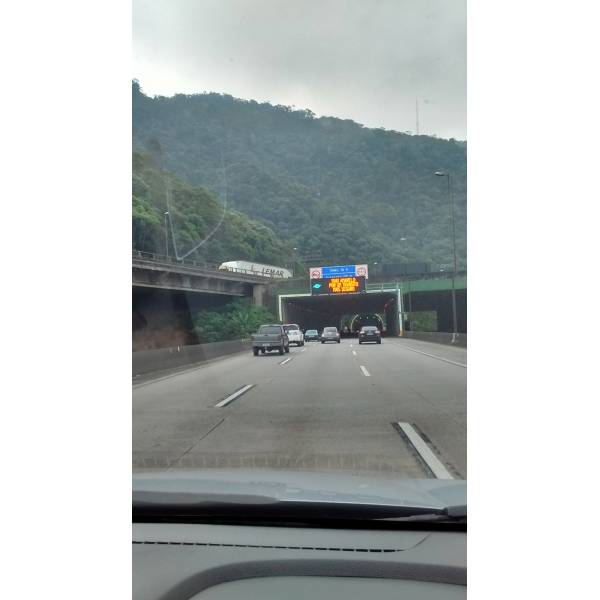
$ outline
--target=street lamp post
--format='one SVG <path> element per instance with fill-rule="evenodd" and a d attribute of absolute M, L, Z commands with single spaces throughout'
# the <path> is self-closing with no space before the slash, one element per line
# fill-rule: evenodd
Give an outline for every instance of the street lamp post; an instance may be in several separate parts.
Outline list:
<path fill-rule="evenodd" d="M 408 278 L 408 273 L 406 273 L 404 278 L 407 283 L 408 289 L 408 316 L 409 330 L 412 331 L 412 284 Z M 409 239 L 406 237 L 400 237 L 400 242 L 405 242 Z"/>
<path fill-rule="evenodd" d="M 293 267 L 294 275 L 295 276 L 298 269 L 299 260 L 298 249 L 297 247 L 293 247 L 294 259 L 294 263 Z"/>
<path fill-rule="evenodd" d="M 168 221 L 169 211 L 165 211 L 167 212 L 164 212 L 165 226 L 165 241 L 166 255 L 167 259 L 169 258 L 169 254 L 168 235 Z"/>
<path fill-rule="evenodd" d="M 456 301 L 455 280 L 457 272 L 457 265 L 456 242 L 455 227 L 454 204 L 454 198 L 451 183 L 451 176 L 449 172 L 443 172 L 437 171 L 434 175 L 447 178 L 447 184 L 452 231 L 453 257 L 452 291 L 452 302 L 453 324 L 453 336 L 452 341 L 454 344 L 457 334 L 457 318 Z"/>

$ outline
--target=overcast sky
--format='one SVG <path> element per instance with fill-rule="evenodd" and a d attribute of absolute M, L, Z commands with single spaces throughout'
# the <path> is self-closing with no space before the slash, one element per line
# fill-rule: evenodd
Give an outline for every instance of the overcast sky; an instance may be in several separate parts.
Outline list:
<path fill-rule="evenodd" d="M 446 138 L 466 139 L 466 0 L 133 0 L 133 32 L 134 76 L 148 96 L 211 91 L 230 94 L 236 97 L 312 109 L 316 114 L 352 119 L 367 126 L 416 132 L 416 103 L 419 99 L 419 132 Z"/>

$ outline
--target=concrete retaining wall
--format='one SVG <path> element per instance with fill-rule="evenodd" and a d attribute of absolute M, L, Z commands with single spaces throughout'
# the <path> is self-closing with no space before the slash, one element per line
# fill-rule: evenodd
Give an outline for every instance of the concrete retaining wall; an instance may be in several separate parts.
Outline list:
<path fill-rule="evenodd" d="M 438 332 L 411 332 L 405 331 L 403 337 L 432 342 L 457 346 L 467 347 L 467 334 L 457 334 L 454 344 L 452 341 L 452 333 Z"/>
<path fill-rule="evenodd" d="M 251 350 L 251 340 L 233 340 L 227 341 L 210 343 L 134 352 L 132 356 L 132 376 L 151 373 L 167 369 L 201 363 L 214 358 Z"/>

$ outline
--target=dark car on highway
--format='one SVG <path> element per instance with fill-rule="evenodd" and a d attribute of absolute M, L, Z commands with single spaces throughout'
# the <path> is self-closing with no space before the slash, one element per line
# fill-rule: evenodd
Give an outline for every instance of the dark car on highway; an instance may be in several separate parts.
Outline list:
<path fill-rule="evenodd" d="M 310 329 L 305 332 L 304 336 L 304 340 L 305 342 L 314 341 L 319 341 L 319 336 L 320 338 L 318 331 L 315 329 Z"/>
<path fill-rule="evenodd" d="M 325 327 L 321 335 L 321 343 L 323 344 L 328 341 L 340 343 L 340 334 L 336 327 Z"/>
<path fill-rule="evenodd" d="M 274 350 L 278 351 L 281 356 L 284 352 L 289 353 L 289 339 L 287 333 L 282 325 L 278 324 L 266 324 L 261 325 L 257 333 L 251 335 L 252 343 L 252 348 L 254 356 L 258 356 L 259 352 L 264 353 Z"/>
<path fill-rule="evenodd" d="M 373 326 L 363 326 L 359 333 L 359 344 L 362 344 L 364 342 L 374 342 L 381 345 L 381 333 L 377 327 Z"/>

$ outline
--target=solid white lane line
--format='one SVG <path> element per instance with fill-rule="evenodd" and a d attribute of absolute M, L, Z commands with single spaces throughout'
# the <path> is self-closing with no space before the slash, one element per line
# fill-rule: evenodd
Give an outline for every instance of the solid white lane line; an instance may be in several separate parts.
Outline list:
<path fill-rule="evenodd" d="M 408 350 L 412 352 L 418 353 L 432 358 L 452 364 L 460 367 L 467 368 L 466 364 L 456 362 L 442 357 L 424 352 L 411 348 L 401 345 L 402 348 Z"/>
<path fill-rule="evenodd" d="M 454 479 L 452 476 L 422 438 L 410 423 L 402 422 L 398 422 L 398 426 L 400 427 L 422 459 L 433 473 L 437 479 Z"/>
<path fill-rule="evenodd" d="M 370 374 L 366 368 L 364 366 L 360 365 L 360 368 L 364 376 L 370 376 Z"/>
<path fill-rule="evenodd" d="M 357 355 L 356 351 L 352 350 L 352 354 L 355 356 L 357 356 Z"/>
<path fill-rule="evenodd" d="M 288 358 L 278 364 L 283 365 L 284 365 L 293 359 L 291 358 L 293 357 L 290 357 Z"/>
<path fill-rule="evenodd" d="M 225 406 L 249 390 L 254 387 L 255 384 L 248 384 L 230 395 L 215 405 L 216 408 L 221 408 Z"/>

